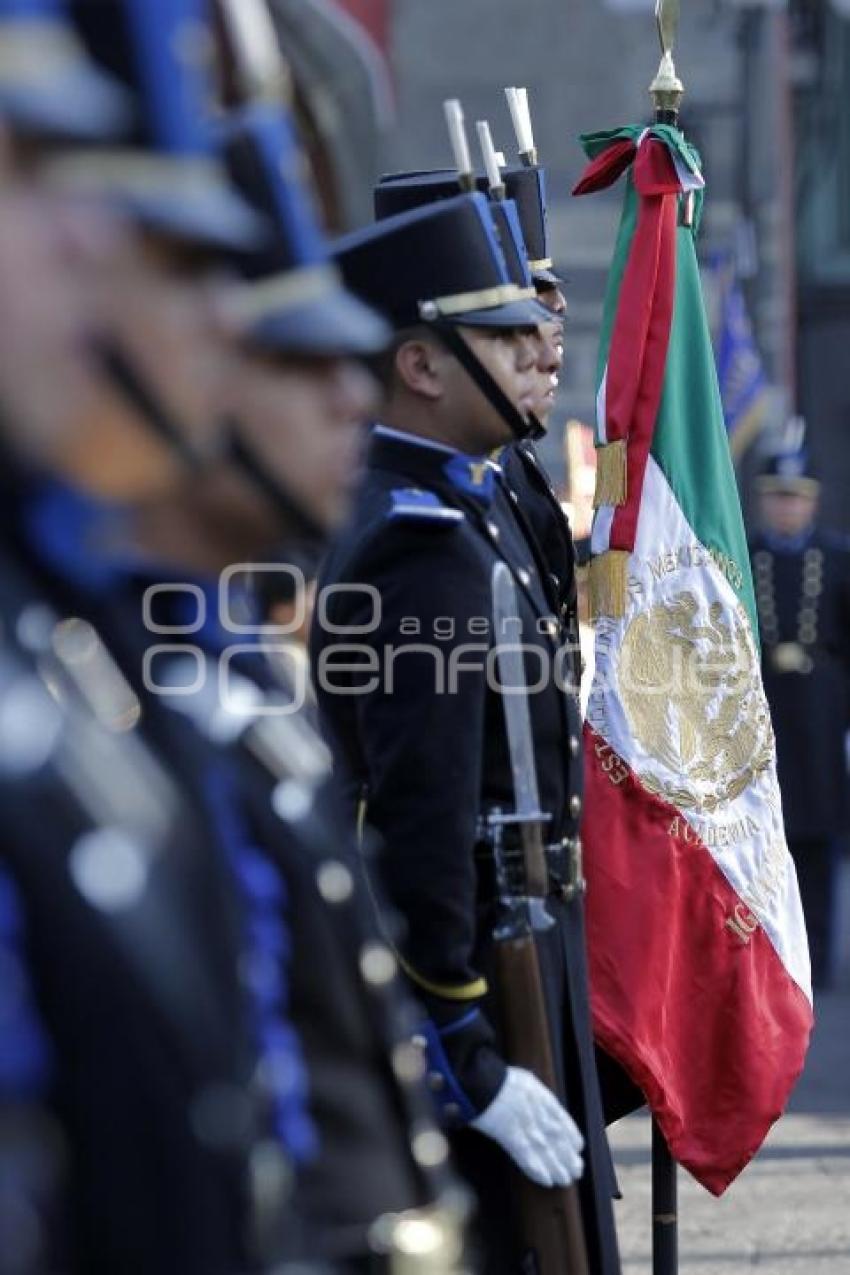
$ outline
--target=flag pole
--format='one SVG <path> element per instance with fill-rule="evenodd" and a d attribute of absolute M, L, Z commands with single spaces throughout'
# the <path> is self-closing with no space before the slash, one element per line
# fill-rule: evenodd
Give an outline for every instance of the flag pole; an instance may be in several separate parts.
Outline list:
<path fill-rule="evenodd" d="M 653 1275 L 678 1275 L 678 1262 L 677 1165 L 670 1152 L 665 1139 L 654 1118 L 652 1124 L 652 1231 Z"/>
<path fill-rule="evenodd" d="M 678 1275 L 678 1245 L 677 1164 L 657 1123 L 652 1120 L 652 1231 L 653 1275 Z M 677 125 L 680 104 L 685 89 L 676 72 L 673 56 L 673 49 L 680 16 L 680 0 L 656 0 L 655 14 L 662 54 L 658 71 L 649 89 L 653 101 L 655 123 Z"/>

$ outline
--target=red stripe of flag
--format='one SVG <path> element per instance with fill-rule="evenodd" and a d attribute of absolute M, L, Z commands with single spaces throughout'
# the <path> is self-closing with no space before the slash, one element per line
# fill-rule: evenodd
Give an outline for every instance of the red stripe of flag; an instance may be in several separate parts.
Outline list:
<path fill-rule="evenodd" d="M 770 940 L 720 871 L 710 852 L 675 807 L 646 791 L 632 771 L 590 727 L 585 728 L 586 795 L 583 837 L 587 846 L 605 846 L 605 855 L 587 854 L 587 917 L 592 1007 L 596 1037 L 643 1091 L 676 1160 L 713 1193 L 721 1194 L 752 1158 L 783 1109 L 803 1064 L 814 1015 L 806 996 L 788 974 Z"/>
<path fill-rule="evenodd" d="M 666 146 L 650 138 L 637 151 L 632 175 L 640 203 L 637 221 L 621 284 L 609 351 L 606 384 L 606 433 L 608 441 L 628 439 L 626 502 L 614 511 L 609 541 L 610 548 L 631 551 L 634 546 L 645 472 L 662 393 L 675 296 L 679 179 Z"/>
<path fill-rule="evenodd" d="M 621 139 L 608 146 L 587 165 L 581 178 L 572 191 L 574 196 L 590 193 L 609 187 L 618 179 L 631 163 L 636 151 L 635 142 L 630 139 Z"/>

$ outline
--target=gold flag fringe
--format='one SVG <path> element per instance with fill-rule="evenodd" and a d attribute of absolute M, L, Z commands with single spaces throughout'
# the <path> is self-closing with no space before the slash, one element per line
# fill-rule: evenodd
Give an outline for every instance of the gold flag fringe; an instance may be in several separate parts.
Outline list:
<path fill-rule="evenodd" d="M 626 502 L 627 488 L 626 440 L 621 439 L 597 448 L 596 457 L 597 462 L 595 491 L 593 501 L 593 507 L 608 506 L 621 506 Z"/>
<path fill-rule="evenodd" d="M 630 555 L 628 551 L 618 550 L 607 550 L 591 559 L 589 571 L 589 600 L 591 617 L 594 621 L 601 616 L 619 619 L 625 615 L 627 594 L 627 568 Z"/>

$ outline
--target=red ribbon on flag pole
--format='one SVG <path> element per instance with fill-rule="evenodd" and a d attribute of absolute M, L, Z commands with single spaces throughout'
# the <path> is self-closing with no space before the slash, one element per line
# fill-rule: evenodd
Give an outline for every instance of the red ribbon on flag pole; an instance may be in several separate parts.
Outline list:
<path fill-rule="evenodd" d="M 606 438 L 609 443 L 626 440 L 626 500 L 614 510 L 609 548 L 630 552 L 634 547 L 645 470 L 662 392 L 675 295 L 678 199 L 683 187 L 666 145 L 650 136 L 638 145 L 629 140 L 615 142 L 592 161 L 573 193 L 588 193 L 612 185 L 630 164 L 639 206 L 637 223 L 621 285 L 609 351 L 606 390 Z"/>

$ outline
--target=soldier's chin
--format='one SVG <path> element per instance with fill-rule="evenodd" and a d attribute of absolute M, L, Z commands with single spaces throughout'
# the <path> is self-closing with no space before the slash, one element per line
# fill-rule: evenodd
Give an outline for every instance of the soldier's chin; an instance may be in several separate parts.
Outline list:
<path fill-rule="evenodd" d="M 554 399 L 547 395 L 536 401 L 531 410 L 538 424 L 545 430 L 548 426 L 554 403 Z"/>

